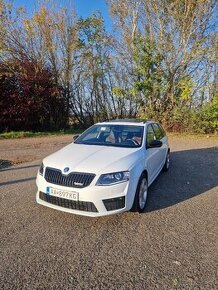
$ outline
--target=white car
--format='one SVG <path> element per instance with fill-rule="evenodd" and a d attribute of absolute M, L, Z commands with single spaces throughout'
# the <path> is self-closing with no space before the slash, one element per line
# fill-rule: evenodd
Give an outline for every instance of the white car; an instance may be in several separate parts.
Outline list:
<path fill-rule="evenodd" d="M 146 203 L 148 188 L 162 170 L 167 171 L 169 167 L 170 157 L 170 151 L 168 143 L 168 139 L 163 129 L 159 123 L 151 121 L 133 120 L 114 120 L 95 124 L 78 137 L 70 144 L 53 154 L 45 158 L 39 169 L 36 182 L 38 189 L 36 198 L 38 203 L 54 209 L 76 214 L 90 216 L 94 217 L 113 214 L 131 210 L 140 212 L 144 211 Z"/>

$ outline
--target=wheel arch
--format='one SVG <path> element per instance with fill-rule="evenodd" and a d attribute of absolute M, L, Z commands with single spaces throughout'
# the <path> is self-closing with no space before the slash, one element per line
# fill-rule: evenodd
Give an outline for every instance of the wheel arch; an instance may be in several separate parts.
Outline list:
<path fill-rule="evenodd" d="M 140 210 L 140 208 L 138 204 L 139 204 L 139 192 L 138 194 L 140 183 L 140 179 L 141 181 L 143 177 L 144 179 L 144 175 L 145 175 L 147 182 L 147 187 L 148 185 L 148 174 L 147 169 L 144 169 L 141 173 L 138 180 L 136 190 L 134 195 L 133 202 L 131 207 L 131 211 L 138 212 L 143 212 L 144 208 L 143 210 Z"/>
<path fill-rule="evenodd" d="M 147 169 L 144 169 L 142 173 L 140 173 L 142 174 L 140 175 L 145 174 L 147 179 L 148 182 L 148 173 Z M 141 177 L 142 176 L 140 176 L 140 177 Z"/>

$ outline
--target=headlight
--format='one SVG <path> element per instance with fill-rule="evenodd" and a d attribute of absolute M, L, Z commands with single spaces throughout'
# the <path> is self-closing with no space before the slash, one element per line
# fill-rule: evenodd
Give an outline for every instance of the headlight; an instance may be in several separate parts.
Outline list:
<path fill-rule="evenodd" d="M 122 172 L 118 172 L 105 174 L 101 175 L 96 184 L 97 185 L 111 185 L 123 182 L 130 180 L 129 179 L 130 174 L 129 171 L 126 171 Z"/>
<path fill-rule="evenodd" d="M 39 170 L 39 174 L 42 175 L 43 175 L 44 171 L 44 166 L 43 162 L 40 166 Z"/>

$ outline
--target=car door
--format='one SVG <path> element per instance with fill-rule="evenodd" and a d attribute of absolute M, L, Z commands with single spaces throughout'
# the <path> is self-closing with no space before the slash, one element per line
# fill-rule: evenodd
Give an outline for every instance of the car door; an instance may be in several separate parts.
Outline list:
<path fill-rule="evenodd" d="M 155 134 L 156 140 L 162 141 L 163 145 L 160 147 L 159 148 L 159 169 L 161 166 L 162 168 L 165 162 L 166 156 L 166 155 L 168 148 L 167 142 L 167 138 L 163 131 L 158 123 L 153 123 L 152 126 Z"/>
<path fill-rule="evenodd" d="M 153 128 L 151 124 L 149 124 L 147 125 L 146 136 L 146 165 L 148 173 L 148 184 L 152 183 L 156 176 L 158 172 L 160 164 L 159 157 L 160 159 L 159 152 L 159 148 L 149 148 L 149 144 L 154 140 L 156 140 L 156 137 Z"/>

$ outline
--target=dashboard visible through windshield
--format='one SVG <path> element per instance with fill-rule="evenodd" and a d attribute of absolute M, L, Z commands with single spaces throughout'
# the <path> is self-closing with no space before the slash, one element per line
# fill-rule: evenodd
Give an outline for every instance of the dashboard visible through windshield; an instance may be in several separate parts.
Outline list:
<path fill-rule="evenodd" d="M 112 125 L 103 124 L 101 125 L 95 125 L 90 128 L 83 133 L 74 143 L 78 144 L 95 145 L 107 146 L 122 147 L 132 148 L 141 147 L 143 139 L 143 132 L 144 128 L 143 126 L 127 125 Z"/>

